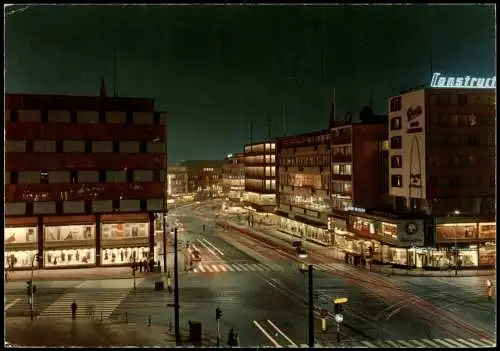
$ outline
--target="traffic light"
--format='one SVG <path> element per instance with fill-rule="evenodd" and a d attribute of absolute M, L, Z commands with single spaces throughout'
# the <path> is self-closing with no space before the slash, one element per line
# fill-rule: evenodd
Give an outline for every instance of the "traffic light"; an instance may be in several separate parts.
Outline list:
<path fill-rule="evenodd" d="M 222 315 L 222 311 L 218 306 L 216 309 L 216 320 L 217 320 L 221 319 Z"/>
<path fill-rule="evenodd" d="M 335 302 L 334 307 L 335 314 L 342 314 L 342 304 L 340 303 L 336 303 Z"/>

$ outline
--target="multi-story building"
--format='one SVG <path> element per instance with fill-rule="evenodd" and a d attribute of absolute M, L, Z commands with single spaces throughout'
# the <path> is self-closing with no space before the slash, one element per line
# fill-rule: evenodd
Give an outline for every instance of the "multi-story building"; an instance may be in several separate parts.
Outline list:
<path fill-rule="evenodd" d="M 330 191 L 331 135 L 330 130 L 316 132 L 287 137 L 279 138 L 276 145 L 277 159 L 277 212 L 280 216 L 279 223 L 280 229 L 298 237 L 328 245 L 332 245 L 331 235 L 327 229 L 328 219 L 331 214 Z"/>
<path fill-rule="evenodd" d="M 222 190 L 224 195 L 231 201 L 236 201 L 238 202 L 243 199 L 243 195 L 245 188 L 245 176 L 244 153 L 237 153 L 228 155 L 222 167 Z"/>
<path fill-rule="evenodd" d="M 449 88 L 434 88 L 407 92 L 389 99 L 389 138 L 390 148 L 389 193 L 397 210 L 416 211 L 424 212 L 433 217 L 432 233 L 427 244 L 436 245 L 437 250 L 429 251 L 421 248 L 416 255 L 417 265 L 444 265 L 460 261 L 463 266 L 494 265 L 496 224 L 494 219 L 495 203 L 495 128 L 496 105 L 494 89 Z"/>
<path fill-rule="evenodd" d="M 141 260 L 157 254 L 155 250 L 155 230 L 157 222 L 161 233 L 161 214 L 164 208 L 164 170 L 166 163 L 166 126 L 164 113 L 155 111 L 153 99 L 118 98 L 17 94 L 7 94 L 5 120 L 6 147 L 5 162 L 6 197 L 5 218 L 5 265 L 13 269 L 36 267 L 49 268 L 95 266 L 110 266 L 130 263 L 132 259 Z M 34 262 L 37 253 L 41 260 Z"/>
<path fill-rule="evenodd" d="M 245 184 L 244 203 L 255 211 L 274 211 L 276 206 L 276 142 L 272 140 L 244 145 L 245 169 Z"/>
<path fill-rule="evenodd" d="M 168 198 L 183 196 L 188 193 L 188 171 L 186 166 L 173 165 L 167 167 L 167 192 Z"/>
<path fill-rule="evenodd" d="M 213 197 L 219 197 L 222 193 L 222 168 L 223 160 L 188 160 L 180 163 L 181 166 L 186 166 L 188 173 L 188 192 L 193 193 L 197 193 L 200 198 Z"/>

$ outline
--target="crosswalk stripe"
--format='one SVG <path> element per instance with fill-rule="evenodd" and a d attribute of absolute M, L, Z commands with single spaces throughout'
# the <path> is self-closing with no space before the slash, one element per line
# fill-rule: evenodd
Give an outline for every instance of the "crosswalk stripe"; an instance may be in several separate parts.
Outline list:
<path fill-rule="evenodd" d="M 375 345 L 369 342 L 369 341 L 364 340 L 360 342 L 364 343 L 363 344 L 369 347 L 373 348 L 377 348 L 378 346 Z"/>
<path fill-rule="evenodd" d="M 217 273 L 219 270 L 216 265 L 211 265 L 212 269 L 216 271 Z"/>
<path fill-rule="evenodd" d="M 442 340 L 449 343 L 453 345 L 455 346 L 453 347 L 461 348 L 468 347 L 454 340 L 446 338 L 446 339 Z"/>
<path fill-rule="evenodd" d="M 193 272 L 198 273 L 198 271 L 199 273 L 198 268 L 195 268 L 194 267 Z"/>
<path fill-rule="evenodd" d="M 477 347 L 477 345 L 473 343 L 471 343 L 471 342 L 464 339 L 457 339 L 457 341 L 462 342 L 460 343 L 464 344 L 469 347 Z"/>
<path fill-rule="evenodd" d="M 489 347 L 491 346 L 490 342 L 486 339 L 467 339 L 471 342 L 475 343 L 480 347 Z"/>
<path fill-rule="evenodd" d="M 417 340 L 413 339 L 412 340 L 408 340 L 410 341 L 417 345 L 417 346 L 421 348 L 425 348 L 426 347 L 425 344 L 424 344 Z"/>
<path fill-rule="evenodd" d="M 199 263 L 198 269 L 199 271 L 204 272 L 205 272 L 204 267 L 200 264 Z"/>
<path fill-rule="evenodd" d="M 413 345 L 407 341 L 405 340 L 397 340 L 397 342 L 402 344 L 406 347 L 414 348 L 413 347 L 415 346 Z"/>
<path fill-rule="evenodd" d="M 235 264 L 232 265 L 234 269 L 235 269 L 239 272 L 241 272 L 241 269 Z"/>
<path fill-rule="evenodd" d="M 256 268 L 256 270 L 260 271 L 264 271 L 264 269 L 257 264 L 251 264 L 251 266 Z"/>
<path fill-rule="evenodd" d="M 389 340 L 385 340 L 385 342 L 386 342 L 394 347 L 399 348 L 399 345 L 394 342 L 395 341 Z"/>
<path fill-rule="evenodd" d="M 438 343 L 440 343 L 446 347 L 450 348 L 450 347 L 454 348 L 455 346 L 452 344 L 440 339 L 436 339 L 434 340 Z"/>
<path fill-rule="evenodd" d="M 431 340 L 427 339 L 421 339 L 421 341 L 426 343 L 432 346 L 432 347 L 436 347 L 439 348 L 440 346 L 441 345 L 437 344 Z"/>
<path fill-rule="evenodd" d="M 494 340 L 483 339 L 481 339 L 477 341 L 480 341 L 486 344 L 487 346 L 492 347 L 496 346 L 496 342 L 492 341 Z"/>
<path fill-rule="evenodd" d="M 251 271 L 255 271 L 255 268 L 252 266 L 247 266 L 247 270 L 248 269 Z"/>
<path fill-rule="evenodd" d="M 234 264 L 237 266 L 242 270 L 240 271 L 245 271 L 246 269 L 246 267 L 244 265 L 240 264 Z"/>
<path fill-rule="evenodd" d="M 229 265 L 226 265 L 227 269 L 232 272 L 235 270 Z"/>
<path fill-rule="evenodd" d="M 226 267 L 223 265 L 218 265 L 218 266 L 220 270 L 225 272 L 226 271 L 227 271 Z"/>

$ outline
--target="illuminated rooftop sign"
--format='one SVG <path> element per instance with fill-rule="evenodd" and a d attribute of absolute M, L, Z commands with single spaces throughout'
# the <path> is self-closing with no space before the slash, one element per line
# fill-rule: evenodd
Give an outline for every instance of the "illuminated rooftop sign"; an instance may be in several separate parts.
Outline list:
<path fill-rule="evenodd" d="M 431 84 L 430 86 L 433 88 L 463 88 L 486 89 L 496 89 L 496 76 L 488 78 L 484 78 L 472 77 L 468 75 L 464 77 L 447 77 L 441 76 L 441 73 L 434 73 L 432 77 Z"/>

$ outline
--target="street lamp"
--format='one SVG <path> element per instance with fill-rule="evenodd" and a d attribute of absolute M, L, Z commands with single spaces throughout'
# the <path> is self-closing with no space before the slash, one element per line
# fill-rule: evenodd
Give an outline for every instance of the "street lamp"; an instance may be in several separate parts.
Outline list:
<path fill-rule="evenodd" d="M 164 272 L 167 273 L 167 247 L 166 243 L 167 239 L 166 218 L 168 211 L 167 205 L 168 191 L 167 180 L 168 182 L 167 169 L 167 130 L 165 126 L 164 152 L 163 158 L 164 164 L 163 166 L 164 170 L 164 180 L 163 178 L 164 186 L 164 196 L 163 211 L 162 215 L 163 219 L 162 224 L 163 222 L 163 262 Z M 160 143 L 162 140 L 158 137 L 153 140 L 153 143 Z"/>

